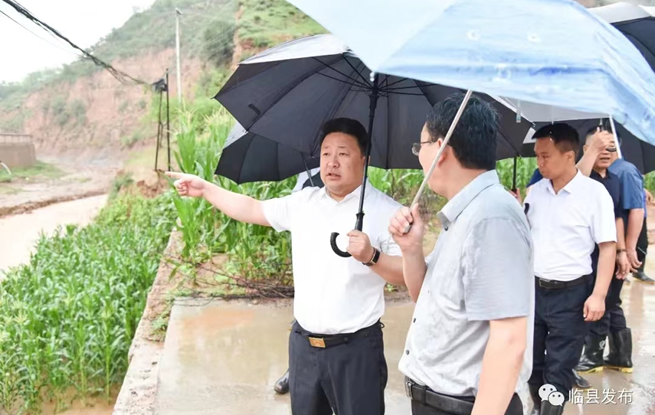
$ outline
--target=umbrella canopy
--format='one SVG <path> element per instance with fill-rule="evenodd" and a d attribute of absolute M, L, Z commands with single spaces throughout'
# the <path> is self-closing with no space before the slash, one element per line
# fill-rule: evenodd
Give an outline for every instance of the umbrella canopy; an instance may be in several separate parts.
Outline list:
<path fill-rule="evenodd" d="M 655 7 L 648 7 L 622 2 L 604 6 L 589 9 L 591 13 L 610 23 L 623 34 L 626 38 L 632 42 L 652 68 L 655 68 Z"/>
<path fill-rule="evenodd" d="M 611 5 L 588 9 L 595 15 L 611 24 L 627 37 L 641 53 L 650 66 L 655 70 L 655 7 L 647 7 L 626 3 L 616 3 Z M 618 123 L 616 123 L 617 133 L 619 137 L 621 153 L 622 157 L 636 166 L 643 175 L 655 170 L 655 146 L 636 138 L 633 134 Z M 576 113 L 564 110 L 556 111 L 552 114 L 540 114 L 528 105 L 521 113 L 530 120 L 539 121 L 565 121 L 576 128 L 582 140 L 588 130 L 598 125 L 603 116 L 596 118 L 590 117 L 588 113 Z M 529 157 L 534 157 L 534 140 L 530 137 L 526 137 L 526 141 L 520 156 Z M 542 122 L 537 122 L 535 128 L 539 128 L 546 124 Z M 516 106 L 517 100 L 507 100 Z M 609 124 L 608 120 L 601 120 L 605 125 Z M 581 149 L 585 143 L 581 143 Z"/>
<path fill-rule="evenodd" d="M 277 142 L 247 131 L 237 122 L 228 136 L 216 169 L 215 173 L 233 180 L 238 184 L 261 181 L 280 181 L 304 171 L 319 167 L 320 158 L 311 157 L 288 146 L 282 145 Z"/>
<path fill-rule="evenodd" d="M 243 61 L 215 98 L 228 109 L 243 127 L 250 132 L 270 139 L 312 156 L 318 156 L 318 139 L 321 125 L 330 118 L 345 117 L 356 119 L 366 126 L 371 115 L 370 96 L 373 88 L 369 69 L 334 35 L 318 35 L 285 43 Z M 372 132 L 371 165 L 382 168 L 420 168 L 417 157 L 410 152 L 412 144 L 418 141 L 427 114 L 434 104 L 460 90 L 453 88 L 392 76 L 379 76 L 379 96 L 375 110 Z M 522 143 L 531 125 L 524 121 L 517 122 L 514 112 L 487 96 L 479 96 L 490 103 L 499 111 L 501 122 L 496 155 L 498 159 L 513 157 L 520 153 Z"/>
<path fill-rule="evenodd" d="M 333 0 L 327 1 L 289 0 L 296 6 L 349 45 L 368 67 L 379 74 L 387 74 L 477 91 L 514 100 L 517 108 L 522 108 L 518 101 L 547 107 L 539 111 L 543 114 L 549 114 L 560 108 L 588 113 L 588 118 L 598 118 L 599 114 L 612 117 L 638 137 L 655 144 L 655 75 L 637 49 L 619 31 L 581 6 L 569 0 L 414 0 L 410 2 L 399 0 Z"/>
<path fill-rule="evenodd" d="M 418 141 L 427 114 L 435 103 L 453 94 L 457 89 L 395 76 L 372 74 L 343 42 L 331 35 L 321 35 L 285 43 L 242 62 L 215 98 L 250 132 L 269 138 L 306 154 L 317 155 L 320 130 L 325 121 L 341 117 L 351 118 L 368 125 L 369 144 L 366 150 L 366 167 L 363 179 L 354 229 L 362 231 L 364 214 L 363 210 L 368 165 L 386 168 L 419 168 L 419 162 L 411 152 L 412 144 Z M 511 110 L 487 96 L 482 97 L 496 107 L 502 118 L 496 157 L 511 157 L 520 154 L 520 146 L 530 127 L 529 123 L 515 118 Z M 331 236 L 331 245 L 337 255 L 347 258 L 350 254 L 339 249 L 336 242 L 338 235 L 335 231 Z"/>

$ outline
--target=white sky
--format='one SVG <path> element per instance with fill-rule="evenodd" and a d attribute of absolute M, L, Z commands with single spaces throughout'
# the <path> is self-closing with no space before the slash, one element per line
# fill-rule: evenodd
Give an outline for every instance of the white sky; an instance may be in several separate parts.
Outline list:
<path fill-rule="evenodd" d="M 136 6 L 142 10 L 149 7 L 155 0 L 18 0 L 18 2 L 40 20 L 48 24 L 82 48 L 86 48 L 94 44 L 102 37 L 110 33 L 113 28 L 121 27 L 133 13 Z M 48 68 L 54 68 L 76 60 L 75 50 L 62 41 L 58 41 L 47 32 L 18 13 L 4 2 L 0 2 L 0 11 L 5 13 L 40 37 L 35 36 L 0 13 L 0 81 L 20 81 L 29 73 Z"/>

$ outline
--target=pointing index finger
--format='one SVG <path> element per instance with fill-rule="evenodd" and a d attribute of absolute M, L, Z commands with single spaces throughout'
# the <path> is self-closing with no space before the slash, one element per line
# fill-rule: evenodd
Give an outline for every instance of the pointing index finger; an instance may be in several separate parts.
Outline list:
<path fill-rule="evenodd" d="M 165 172 L 166 176 L 170 177 L 174 179 L 178 179 L 182 177 L 182 173 L 174 172 L 170 171 L 166 171 L 168 172 Z"/>

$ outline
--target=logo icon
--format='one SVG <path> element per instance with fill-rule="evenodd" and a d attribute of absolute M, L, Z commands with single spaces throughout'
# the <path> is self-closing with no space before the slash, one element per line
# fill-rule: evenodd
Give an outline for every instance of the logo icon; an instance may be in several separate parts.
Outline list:
<path fill-rule="evenodd" d="M 558 392 L 554 386 L 550 384 L 545 384 L 540 387 L 539 391 L 539 395 L 542 401 L 548 401 L 551 405 L 556 406 L 562 406 L 565 400 L 564 395 L 560 392 Z"/>

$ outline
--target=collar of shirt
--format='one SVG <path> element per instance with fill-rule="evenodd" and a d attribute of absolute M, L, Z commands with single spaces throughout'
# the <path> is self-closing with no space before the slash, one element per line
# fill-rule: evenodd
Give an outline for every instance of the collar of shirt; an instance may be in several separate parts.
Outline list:
<path fill-rule="evenodd" d="M 609 169 L 608 168 L 605 172 L 605 176 L 604 177 L 600 175 L 597 171 L 593 170 L 591 172 L 589 177 L 598 181 L 603 181 L 610 180 L 615 178 L 614 174 L 609 171 Z"/>
<path fill-rule="evenodd" d="M 584 186 L 582 177 L 585 176 L 578 169 L 576 174 L 560 191 L 565 191 L 570 194 L 571 194 L 578 190 L 580 186 Z M 547 184 L 546 185 L 548 191 L 553 195 L 557 195 L 554 189 L 552 184 L 552 180 L 546 180 Z"/>
<path fill-rule="evenodd" d="M 445 230 L 447 231 L 450 224 L 457 220 L 457 218 L 470 203 L 479 193 L 490 186 L 500 183 L 496 170 L 491 170 L 481 174 L 469 183 L 448 202 L 437 215 Z"/>
<path fill-rule="evenodd" d="M 330 199 L 337 204 L 346 202 L 351 199 L 360 197 L 362 186 L 360 185 L 350 193 L 345 196 L 341 201 L 337 201 L 336 199 L 332 198 L 326 185 L 324 186 L 321 192 L 322 198 Z M 373 186 L 367 178 L 366 183 L 366 188 L 367 192 L 365 194 L 365 199 L 367 199 L 370 193 L 368 190 Z"/>

